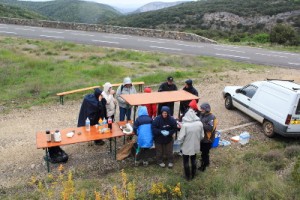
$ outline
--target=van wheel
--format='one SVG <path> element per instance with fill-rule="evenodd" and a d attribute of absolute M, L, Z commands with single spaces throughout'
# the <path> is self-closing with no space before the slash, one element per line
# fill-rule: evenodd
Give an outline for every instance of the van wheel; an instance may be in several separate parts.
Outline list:
<path fill-rule="evenodd" d="M 266 136 L 272 138 L 270 137 L 274 137 L 275 133 L 274 132 L 274 125 L 270 122 L 266 120 L 266 121 L 263 122 L 263 129 L 264 133 Z"/>
<path fill-rule="evenodd" d="M 232 97 L 229 95 L 228 94 L 225 98 L 225 109 L 226 107 L 229 111 L 230 110 L 234 108 L 232 102 Z"/>

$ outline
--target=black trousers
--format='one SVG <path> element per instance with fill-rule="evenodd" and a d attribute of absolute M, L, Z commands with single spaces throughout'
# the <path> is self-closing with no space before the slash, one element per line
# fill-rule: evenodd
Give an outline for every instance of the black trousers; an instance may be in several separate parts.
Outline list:
<path fill-rule="evenodd" d="M 210 148 L 211 150 L 212 143 L 209 143 L 201 142 L 200 151 L 202 152 L 201 155 L 201 166 L 204 167 L 205 170 L 205 167 L 209 166 L 210 162 L 209 155 Z"/>
<path fill-rule="evenodd" d="M 185 176 L 189 181 L 189 179 L 193 179 L 195 177 L 196 169 L 196 155 L 188 156 L 190 155 L 183 155 L 183 163 Z M 191 163 L 191 167 L 190 169 L 189 160 Z"/>

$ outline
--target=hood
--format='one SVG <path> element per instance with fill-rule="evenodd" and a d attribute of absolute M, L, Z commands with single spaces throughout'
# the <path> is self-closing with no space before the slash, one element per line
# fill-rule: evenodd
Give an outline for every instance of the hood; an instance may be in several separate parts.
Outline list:
<path fill-rule="evenodd" d="M 188 86 L 192 86 L 193 82 L 191 79 L 186 80 L 185 82 Z"/>
<path fill-rule="evenodd" d="M 98 100 L 98 99 L 102 92 L 102 90 L 98 88 L 97 87 L 94 91 L 94 94 L 97 100 Z"/>
<path fill-rule="evenodd" d="M 209 104 L 207 103 L 202 103 L 200 107 L 201 109 L 205 110 L 205 112 L 209 113 L 211 110 L 211 108 Z"/>
<path fill-rule="evenodd" d="M 138 110 L 138 116 L 147 115 L 148 115 L 148 112 L 146 106 L 140 106 Z"/>
<path fill-rule="evenodd" d="M 152 91 L 150 87 L 146 87 L 144 90 L 145 93 L 151 93 Z"/>
<path fill-rule="evenodd" d="M 191 109 L 189 109 L 185 114 L 183 118 L 182 119 L 183 123 L 185 122 L 189 122 L 200 121 L 199 117 L 197 116 L 195 112 Z"/>
<path fill-rule="evenodd" d="M 164 106 L 161 108 L 161 112 L 167 111 L 165 112 L 169 113 L 167 114 L 170 115 L 170 108 L 168 106 Z"/>
<path fill-rule="evenodd" d="M 132 84 L 132 82 L 130 78 L 131 77 L 126 77 L 125 79 L 124 77 L 123 84 L 123 85 L 130 84 Z"/>
<path fill-rule="evenodd" d="M 108 93 L 109 88 L 113 87 L 112 86 L 112 84 L 110 82 L 106 82 L 103 86 L 104 92 Z"/>
<path fill-rule="evenodd" d="M 189 107 L 193 109 L 194 110 L 199 110 L 198 107 L 196 100 L 195 99 L 193 100 L 189 103 Z"/>

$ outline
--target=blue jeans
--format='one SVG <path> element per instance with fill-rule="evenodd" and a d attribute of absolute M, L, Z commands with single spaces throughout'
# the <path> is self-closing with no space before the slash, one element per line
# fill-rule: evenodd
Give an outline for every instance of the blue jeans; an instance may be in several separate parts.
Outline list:
<path fill-rule="evenodd" d="M 120 121 L 124 121 L 125 119 L 125 114 L 127 119 L 127 120 L 131 120 L 131 108 L 126 109 L 126 108 L 119 107 L 120 113 L 120 118 L 119 116 L 120 120 Z"/>

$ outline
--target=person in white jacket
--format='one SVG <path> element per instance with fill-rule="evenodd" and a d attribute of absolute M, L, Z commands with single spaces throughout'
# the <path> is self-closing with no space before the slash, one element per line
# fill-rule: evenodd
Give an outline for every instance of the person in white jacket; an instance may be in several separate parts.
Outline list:
<path fill-rule="evenodd" d="M 105 118 L 108 119 L 110 116 L 113 121 L 114 121 L 114 118 L 116 110 L 116 106 L 117 102 L 115 98 L 114 97 L 115 92 L 112 88 L 112 84 L 110 82 L 106 82 L 103 86 L 104 89 L 102 93 L 103 98 L 107 99 L 106 100 L 106 114 Z"/>
<path fill-rule="evenodd" d="M 196 166 L 196 154 L 200 153 L 200 143 L 203 138 L 204 138 L 204 132 L 203 125 L 199 118 L 196 114 L 194 110 L 190 108 L 185 114 L 182 120 L 182 126 L 179 134 L 178 139 L 181 144 L 181 149 L 183 156 L 183 161 L 185 177 L 188 180 L 192 180 L 195 176 L 197 167 Z M 191 170 L 190 168 L 189 161 L 191 161 Z"/>

